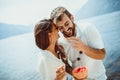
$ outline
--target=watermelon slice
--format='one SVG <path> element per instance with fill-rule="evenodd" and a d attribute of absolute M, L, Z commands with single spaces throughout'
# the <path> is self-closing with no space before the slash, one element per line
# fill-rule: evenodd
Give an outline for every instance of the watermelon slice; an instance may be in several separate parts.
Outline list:
<path fill-rule="evenodd" d="M 76 73 L 81 72 L 87 71 L 85 70 L 88 69 L 84 66 L 79 67 L 75 68 L 74 72 Z"/>

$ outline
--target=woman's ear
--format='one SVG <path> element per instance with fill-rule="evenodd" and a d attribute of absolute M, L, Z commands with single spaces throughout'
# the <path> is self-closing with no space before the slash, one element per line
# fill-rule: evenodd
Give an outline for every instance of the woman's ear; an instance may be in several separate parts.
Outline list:
<path fill-rule="evenodd" d="M 71 17 L 70 17 L 73 22 L 74 20 L 74 16 L 72 14 Z"/>

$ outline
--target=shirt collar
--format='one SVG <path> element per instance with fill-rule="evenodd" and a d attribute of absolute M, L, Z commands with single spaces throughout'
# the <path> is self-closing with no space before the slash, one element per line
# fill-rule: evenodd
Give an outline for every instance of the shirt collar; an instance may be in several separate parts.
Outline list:
<path fill-rule="evenodd" d="M 75 27 L 76 31 L 76 37 L 80 37 L 81 39 L 81 32 L 80 28 L 76 25 L 76 29 Z"/>

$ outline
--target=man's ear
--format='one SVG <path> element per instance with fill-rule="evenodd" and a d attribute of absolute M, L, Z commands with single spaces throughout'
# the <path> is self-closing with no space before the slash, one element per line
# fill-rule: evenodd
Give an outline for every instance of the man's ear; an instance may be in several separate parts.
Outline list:
<path fill-rule="evenodd" d="M 74 20 L 74 16 L 72 14 L 71 17 L 70 17 L 73 22 Z"/>

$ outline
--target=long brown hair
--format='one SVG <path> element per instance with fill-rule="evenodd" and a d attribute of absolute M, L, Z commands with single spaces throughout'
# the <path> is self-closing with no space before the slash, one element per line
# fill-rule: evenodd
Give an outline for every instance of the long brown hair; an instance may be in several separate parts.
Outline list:
<path fill-rule="evenodd" d="M 50 44 L 48 33 L 51 32 L 52 32 L 52 24 L 51 20 L 47 19 L 45 19 L 40 21 L 35 25 L 34 32 L 35 42 L 36 44 L 39 48 L 44 50 L 47 49 Z"/>

